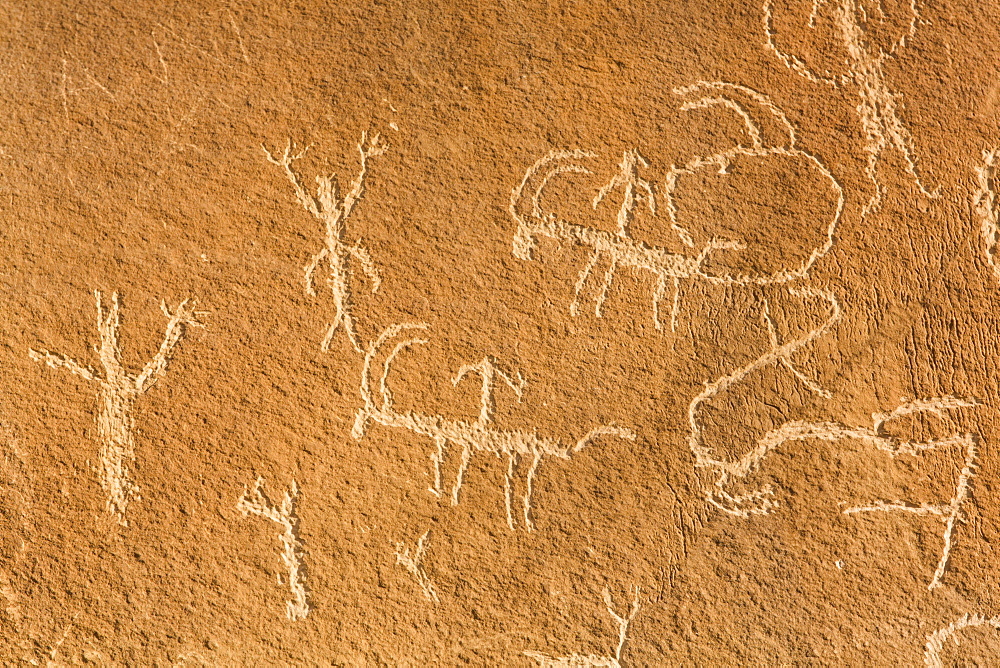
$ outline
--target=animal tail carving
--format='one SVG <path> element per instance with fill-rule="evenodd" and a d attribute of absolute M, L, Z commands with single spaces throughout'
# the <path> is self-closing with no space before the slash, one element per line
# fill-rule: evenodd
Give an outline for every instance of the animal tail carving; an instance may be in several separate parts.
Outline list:
<path fill-rule="evenodd" d="M 610 424 L 596 427 L 592 429 L 586 434 L 578 440 L 571 450 L 572 454 L 578 452 L 590 444 L 590 442 L 602 436 L 614 436 L 631 441 L 635 441 L 637 436 L 632 430 L 618 426 L 611 422 Z"/>
<path fill-rule="evenodd" d="M 533 164 L 525 173 L 520 183 L 512 191 L 509 209 L 511 215 L 517 223 L 517 229 L 513 242 L 513 253 L 518 259 L 531 260 L 536 243 L 532 230 L 535 226 L 531 221 L 544 221 L 547 217 L 541 207 L 541 199 L 544 190 L 552 178 L 565 173 L 591 174 L 590 170 L 578 163 L 580 161 L 597 157 L 596 153 L 579 149 L 575 150 L 553 150 Z"/>
<path fill-rule="evenodd" d="M 411 345 L 427 343 L 425 339 L 410 339 L 399 342 L 387 356 L 383 364 L 383 371 L 379 381 L 379 390 L 382 400 L 381 408 L 377 407 L 372 394 L 371 381 L 371 366 L 375 357 L 387 342 L 406 330 L 425 329 L 430 326 L 425 323 L 404 323 L 388 326 L 375 341 L 368 345 L 361 373 L 360 392 L 364 405 L 358 411 L 350 434 L 356 439 L 363 438 L 369 419 L 377 412 L 391 412 L 393 405 L 393 396 L 385 382 L 392 362 L 398 353 Z"/>

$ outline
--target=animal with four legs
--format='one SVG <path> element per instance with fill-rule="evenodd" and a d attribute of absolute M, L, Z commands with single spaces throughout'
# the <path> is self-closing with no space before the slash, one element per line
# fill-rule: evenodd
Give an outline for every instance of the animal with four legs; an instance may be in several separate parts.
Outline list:
<path fill-rule="evenodd" d="M 512 507 L 513 480 L 516 467 L 522 457 L 531 459 L 526 481 L 526 492 L 523 498 L 524 524 L 529 531 L 535 528 L 530 514 L 534 478 L 544 456 L 567 459 L 601 436 L 613 436 L 634 441 L 636 436 L 631 430 L 611 424 L 595 427 L 573 444 L 565 444 L 557 439 L 541 436 L 534 431 L 514 431 L 500 430 L 492 427 L 492 381 L 497 375 L 519 395 L 525 382 L 519 377 L 518 384 L 507 374 L 499 370 L 491 358 L 486 358 L 477 364 L 464 366 L 452 382 L 457 383 L 469 373 L 478 372 L 483 378 L 480 416 L 474 421 L 450 420 L 438 415 L 426 415 L 408 411 L 396 411 L 393 395 L 386 382 L 392 363 L 400 352 L 413 345 L 427 343 L 426 339 L 409 339 L 398 342 L 384 360 L 379 389 L 382 399 L 381 405 L 376 405 L 371 386 L 371 368 L 374 358 L 387 343 L 404 331 L 427 328 L 427 324 L 398 324 L 389 327 L 368 347 L 362 369 L 360 391 L 364 406 L 358 410 L 351 434 L 357 440 L 365 435 L 369 423 L 373 422 L 390 428 L 403 429 L 431 438 L 438 448 L 432 457 L 435 473 L 434 494 L 442 495 L 441 467 L 449 444 L 462 447 L 461 462 L 452 491 L 452 503 L 457 504 L 463 479 L 474 452 L 484 452 L 498 456 L 505 455 L 508 461 L 505 483 L 505 497 L 508 525 L 515 529 Z"/>
<path fill-rule="evenodd" d="M 701 96 L 680 106 L 683 112 L 721 107 L 736 114 L 750 143 L 709 155 L 694 157 L 681 167 L 670 166 L 662 190 L 671 227 L 685 246 L 696 247 L 692 232 L 679 223 L 675 194 L 680 180 L 711 168 L 724 177 L 732 165 L 744 160 L 788 160 L 794 165 L 804 165 L 828 183 L 832 196 L 830 217 L 816 233 L 817 243 L 796 265 L 779 267 L 768 273 L 710 273 L 704 266 L 716 251 L 745 249 L 745 244 L 740 240 L 709 238 L 694 255 L 679 253 L 632 237 L 629 227 L 639 203 L 647 201 L 652 214 L 656 213 L 655 192 L 651 184 L 638 176 L 638 169 L 649 164 L 634 148 L 626 151 L 617 173 L 592 200 L 594 209 L 619 185 L 626 191 L 617 218 L 615 232 L 573 223 L 543 209 L 543 195 L 555 178 L 565 174 L 591 174 L 581 162 L 598 156 L 586 150 L 553 150 L 533 164 L 513 190 L 508 209 L 517 225 L 513 241 L 513 254 L 521 260 L 532 260 L 540 237 L 590 249 L 591 255 L 576 283 L 570 310 L 576 316 L 580 294 L 598 263 L 607 262 L 603 283 L 595 302 L 595 316 L 602 317 L 602 307 L 618 268 L 627 267 L 653 275 L 652 309 L 655 328 L 661 330 L 660 305 L 669 284 L 673 289 L 671 329 L 676 329 L 681 280 L 696 280 L 720 286 L 758 286 L 784 283 L 805 277 L 816 261 L 830 251 L 845 202 L 842 187 L 819 159 L 797 147 L 795 130 L 785 116 L 767 97 L 747 87 L 723 82 L 701 82 L 673 91 L 680 96 Z M 752 118 L 759 113 L 780 132 L 766 144 L 761 125 Z"/>

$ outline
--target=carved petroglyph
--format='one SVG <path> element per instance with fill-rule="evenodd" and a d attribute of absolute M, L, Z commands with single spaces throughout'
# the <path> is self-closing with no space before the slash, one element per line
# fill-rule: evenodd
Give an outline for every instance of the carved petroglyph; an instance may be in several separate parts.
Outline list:
<path fill-rule="evenodd" d="M 768 453 L 790 442 L 817 440 L 832 442 L 847 439 L 856 439 L 870 444 L 894 458 L 901 455 L 918 456 L 925 452 L 957 447 L 964 450 L 965 459 L 953 498 L 946 504 L 913 503 L 877 501 L 872 504 L 844 509 L 845 514 L 897 511 L 940 518 L 945 524 L 942 554 L 928 589 L 939 587 L 951 553 L 955 524 L 965 521 L 961 506 L 968 498 L 972 479 L 975 474 L 977 453 L 977 437 L 972 434 L 956 433 L 944 438 L 919 442 L 904 440 L 887 433 L 885 427 L 887 422 L 910 414 L 930 412 L 942 416 L 948 411 L 978 405 L 976 401 L 947 397 L 910 401 L 887 413 L 874 413 L 872 427 L 851 427 L 833 422 L 819 422 L 791 421 L 764 435 L 752 451 L 733 462 L 707 461 L 699 465 L 715 467 L 720 473 L 714 489 L 708 492 L 708 501 L 721 511 L 743 518 L 771 512 L 778 504 L 770 498 L 774 492 L 768 484 L 758 491 L 733 496 L 725 488 L 727 484 L 745 477 L 756 469 Z"/>
<path fill-rule="evenodd" d="M 945 524 L 942 554 L 928 588 L 932 590 L 939 587 L 947 566 L 953 544 L 953 535 L 957 523 L 966 521 L 961 507 L 968 498 L 977 465 L 977 435 L 955 433 L 947 438 L 918 443 L 902 442 L 895 443 L 880 433 L 885 421 L 908 413 L 931 412 L 941 415 L 946 411 L 960 408 L 977 406 L 978 402 L 947 397 L 918 401 L 906 404 L 888 414 L 874 414 L 875 422 L 871 435 L 864 435 L 864 440 L 870 441 L 893 457 L 901 454 L 916 455 L 924 451 L 937 450 L 950 447 L 963 448 L 965 457 L 953 497 L 947 504 L 934 504 L 922 503 L 918 505 L 901 501 L 888 502 L 880 500 L 872 504 L 844 509 L 844 514 L 854 514 L 864 512 L 904 512 L 917 515 L 938 517 Z M 882 440 L 876 440 L 875 436 L 881 436 Z"/>
<path fill-rule="evenodd" d="M 542 236 L 592 249 L 593 253 L 580 275 L 574 289 L 574 298 L 570 308 L 572 314 L 577 315 L 580 293 L 598 262 L 605 259 L 609 264 L 601 290 L 595 302 L 595 314 L 601 318 L 601 309 L 618 267 L 628 267 L 652 273 L 657 278 L 652 301 L 654 324 L 658 330 L 663 328 L 659 317 L 659 306 L 669 281 L 675 289 L 671 320 L 673 329 L 676 325 L 679 283 L 680 279 L 697 277 L 708 278 L 702 271 L 701 266 L 713 251 L 741 248 L 737 242 L 715 239 L 708 242 L 696 258 L 679 254 L 632 239 L 626 234 L 614 233 L 571 223 L 540 211 L 540 200 L 542 191 L 556 175 L 567 173 L 591 173 L 588 169 L 576 163 L 565 164 L 565 161 L 597 157 L 594 153 L 578 150 L 570 151 L 558 150 L 551 152 L 529 168 L 518 187 L 513 190 L 509 210 L 518 225 L 513 244 L 513 254 L 520 259 L 531 260 L 536 243 L 535 237 Z M 531 183 L 536 186 L 530 197 L 532 204 L 531 211 L 524 210 L 525 191 Z M 629 221 L 632 215 L 630 209 L 627 216 L 619 216 L 619 221 Z"/>
<path fill-rule="evenodd" d="M 1000 279 L 1000 265 L 997 261 L 997 247 L 1000 242 L 1000 188 L 1000 173 L 998 173 L 998 160 L 1000 160 L 1000 149 L 995 149 L 991 151 L 983 151 L 983 166 L 975 168 L 977 179 L 978 188 L 973 197 L 973 209 L 980 218 L 981 232 L 985 248 L 985 256 L 995 275 Z"/>
<path fill-rule="evenodd" d="M 778 355 L 778 362 L 808 389 L 819 396 L 828 399 L 832 398 L 832 394 L 828 391 L 818 385 L 818 383 L 808 377 L 793 364 L 790 357 L 791 352 L 785 352 Z M 762 316 L 767 328 L 769 341 L 773 351 L 781 348 L 776 328 L 770 315 L 768 302 L 765 299 L 763 312 Z"/>
<path fill-rule="evenodd" d="M 491 358 L 486 358 L 477 364 L 462 367 L 453 382 L 457 383 L 469 373 L 476 372 L 483 377 L 483 386 L 480 415 L 475 421 L 449 420 L 442 416 L 395 411 L 392 393 L 386 383 L 392 362 L 400 352 L 414 345 L 427 343 L 426 339 L 410 339 L 399 342 L 385 358 L 379 384 L 383 404 L 377 406 L 373 397 L 370 378 L 372 362 L 383 346 L 404 331 L 427 328 L 427 324 L 397 324 L 389 327 L 368 347 L 362 371 L 360 391 L 364 406 L 358 410 L 352 431 L 353 438 L 362 439 L 370 421 L 391 428 L 404 429 L 430 438 L 436 443 L 436 451 L 433 455 L 435 482 L 431 491 L 438 496 L 442 494 L 441 468 L 448 444 L 462 447 L 461 463 L 452 492 L 452 503 L 457 505 L 463 479 L 474 451 L 507 456 L 508 463 L 505 481 L 505 498 L 508 526 L 515 528 L 512 499 L 515 470 L 521 457 L 530 457 L 531 461 L 526 480 L 526 492 L 523 498 L 523 515 L 525 527 L 530 531 L 535 527 L 530 514 L 534 479 L 543 456 L 567 459 L 600 436 L 614 436 L 629 440 L 637 438 L 633 432 L 612 424 L 596 427 L 573 444 L 564 444 L 556 439 L 539 436 L 533 431 L 506 431 L 492 428 L 492 382 L 498 376 L 520 396 L 525 381 L 518 375 L 518 382 L 497 368 Z"/>
<path fill-rule="evenodd" d="M 692 400 L 688 409 L 689 433 L 688 440 L 689 446 L 696 459 L 696 467 L 715 470 L 719 476 L 714 487 L 706 490 L 706 498 L 712 505 L 729 514 L 741 517 L 767 513 L 776 505 L 770 497 L 773 493 L 769 486 L 749 494 L 734 496 L 725 491 L 725 486 L 731 477 L 742 478 L 754 469 L 767 453 L 779 444 L 793 437 L 794 430 L 788 425 L 766 435 L 753 451 L 734 461 L 720 459 L 703 441 L 703 428 L 698 419 L 701 406 L 741 382 L 750 374 L 770 364 L 780 364 L 787 369 L 810 390 L 825 397 L 830 395 L 795 368 L 790 357 L 802 348 L 825 334 L 840 320 L 842 313 L 838 300 L 830 293 L 811 288 L 788 289 L 793 295 L 823 299 L 830 303 L 830 314 L 822 324 L 801 337 L 783 344 L 779 343 L 765 303 L 763 318 L 767 325 L 771 346 L 769 350 L 750 363 L 729 374 L 707 383 L 705 389 Z M 788 435 L 781 430 L 789 426 Z"/>
<path fill-rule="evenodd" d="M 62 646 L 68 638 L 80 613 L 76 613 L 73 618 L 63 631 L 57 640 L 49 647 L 48 656 L 48 665 L 52 665 L 56 660 L 58 654 Z"/>
<path fill-rule="evenodd" d="M 136 399 L 152 387 L 165 371 L 176 347 L 184 335 L 186 326 L 204 326 L 197 319 L 203 312 L 194 311 L 194 302 L 183 301 L 172 314 L 163 301 L 161 308 L 168 321 L 163 340 L 157 353 L 138 375 L 129 373 L 122 364 L 118 332 L 120 321 L 120 306 L 117 292 L 113 293 L 110 308 L 105 312 L 100 291 L 95 291 L 98 320 L 97 324 L 101 343 L 97 351 L 104 369 L 103 377 L 96 370 L 81 365 L 71 358 L 44 350 L 29 350 L 29 356 L 54 368 L 64 368 L 85 379 L 99 384 L 99 398 L 100 406 L 97 418 L 98 431 L 101 440 L 99 476 L 102 487 L 108 495 L 107 509 L 121 525 L 127 526 L 124 514 L 131 499 L 139 500 L 138 489 L 130 479 L 129 465 L 135 458 L 133 409 Z"/>
<path fill-rule="evenodd" d="M 987 618 L 979 614 L 971 614 L 967 613 L 945 627 L 928 635 L 925 647 L 924 657 L 925 665 L 929 668 L 944 668 L 945 665 L 940 656 L 944 650 L 944 644 L 950 637 L 957 646 L 960 640 L 956 634 L 964 629 L 969 628 L 987 626 L 1000 631 L 1000 616 L 995 616 L 991 618 Z"/>
<path fill-rule="evenodd" d="M 282 168 L 286 176 L 293 186 L 297 199 L 305 209 L 325 225 L 324 248 L 314 256 L 305 268 L 305 290 L 308 295 L 315 296 L 314 275 L 321 262 L 326 258 L 329 269 L 328 283 L 334 298 L 336 315 L 321 343 L 321 350 L 328 350 L 335 331 L 342 326 L 353 347 L 360 353 L 365 352 L 357 340 L 350 281 L 352 277 L 351 260 L 356 260 L 371 284 L 372 293 L 377 292 L 381 283 L 381 277 L 367 250 L 360 245 L 360 239 L 352 245 L 345 242 L 346 222 L 364 193 L 370 158 L 382 155 L 387 150 L 377 133 L 370 141 L 364 132 L 358 147 L 361 158 L 360 172 L 343 198 L 339 197 L 336 183 L 333 176 L 316 176 L 317 187 L 316 196 L 307 192 L 298 173 L 293 168 L 293 163 L 301 157 L 309 147 L 294 155 L 292 141 L 288 142 L 283 154 L 276 158 L 267 148 L 262 146 L 269 161 Z"/>
<path fill-rule="evenodd" d="M 207 658 L 198 651 L 189 651 L 178 655 L 176 661 L 172 664 L 172 668 L 186 668 L 190 666 L 200 666 L 213 667 L 219 664 Z"/>
<path fill-rule="evenodd" d="M 17 628 L 24 617 L 24 613 L 21 604 L 21 597 L 18 593 L 6 572 L 0 570 L 0 595 L 5 603 L 3 605 L 3 611 L 7 619 L 8 624 L 13 627 Z"/>
<path fill-rule="evenodd" d="M 603 597 L 609 614 L 618 626 L 618 642 L 613 656 L 582 655 L 574 654 L 568 657 L 551 657 L 542 653 L 531 651 L 525 651 L 524 655 L 536 660 L 540 668 L 622 668 L 621 657 L 627 637 L 628 627 L 640 608 L 639 590 L 636 586 L 633 602 L 627 617 L 615 613 L 613 601 L 610 593 L 606 588 L 603 592 Z"/>
<path fill-rule="evenodd" d="M 283 548 L 282 560 L 288 571 L 288 583 L 293 599 L 286 603 L 286 614 L 290 621 L 305 619 L 310 611 L 303 565 L 303 549 L 299 536 L 298 528 L 299 520 L 295 508 L 298 491 L 297 483 L 292 480 L 290 492 L 284 493 L 280 506 L 274 506 L 263 491 L 264 481 L 258 476 L 252 492 L 246 490 L 237 503 L 237 507 L 244 515 L 255 514 L 270 520 L 284 529 L 280 537 Z"/>
<path fill-rule="evenodd" d="M 784 283 L 805 277 L 816 262 L 830 251 L 834 243 L 836 229 L 841 217 L 845 200 L 842 187 L 827 167 L 815 156 L 797 147 L 797 136 L 794 128 L 784 113 L 766 96 L 748 87 L 732 83 L 699 81 L 692 85 L 673 89 L 674 93 L 681 96 L 701 96 L 680 106 L 681 111 L 703 110 L 719 107 L 733 111 L 742 120 L 751 146 L 738 145 L 725 151 L 705 156 L 696 156 L 680 167 L 672 165 L 665 178 L 662 190 L 670 224 L 683 242 L 690 247 L 694 246 L 691 231 L 679 224 L 674 195 L 681 178 L 712 168 L 719 174 L 727 174 L 731 165 L 742 158 L 765 159 L 777 156 L 784 159 L 801 161 L 809 165 L 827 181 L 836 197 L 836 204 L 825 228 L 821 243 L 796 267 L 785 267 L 765 276 L 725 275 L 706 277 L 709 282 L 726 285 L 764 285 Z M 769 132 L 766 137 L 760 125 L 753 120 L 752 112 L 765 111 L 766 118 L 782 131 L 776 138 Z M 756 106 L 751 110 L 738 98 L 744 98 Z"/>
<path fill-rule="evenodd" d="M 816 261 L 831 249 L 844 201 L 842 187 L 818 159 L 795 146 L 795 133 L 784 114 L 763 95 L 749 88 L 723 82 L 699 82 L 691 86 L 674 90 L 681 96 L 703 91 L 709 94 L 681 106 L 684 111 L 720 105 L 736 112 L 746 125 L 751 147 L 739 146 L 718 154 L 696 157 L 681 167 L 672 166 L 667 174 L 663 192 L 671 225 L 686 245 L 692 248 L 696 245 L 690 232 L 679 224 L 673 195 L 680 178 L 710 166 L 725 175 L 728 164 L 741 157 L 758 158 L 781 156 L 806 161 L 828 180 L 837 202 L 821 243 L 798 267 L 782 268 L 769 275 L 708 274 L 703 268 L 712 253 L 723 250 L 739 250 L 745 247 L 739 240 L 709 239 L 694 257 L 673 252 L 630 237 L 628 228 L 638 204 L 645 199 L 652 213 L 656 213 L 656 201 L 652 185 L 638 175 L 639 167 L 648 167 L 648 162 L 634 149 L 626 151 L 617 174 L 598 193 L 593 202 L 595 207 L 615 188 L 623 187 L 625 194 L 617 216 L 617 233 L 571 223 L 543 210 L 541 200 L 545 189 L 555 177 L 565 174 L 591 174 L 590 170 L 579 162 L 597 157 L 595 153 L 581 150 L 556 150 L 534 162 L 512 193 L 508 210 L 518 225 L 513 241 L 513 254 L 520 259 L 531 260 L 539 236 L 592 249 L 592 254 L 575 284 L 571 313 L 578 315 L 580 294 L 598 263 L 608 263 L 601 289 L 595 300 L 595 314 L 601 318 L 603 305 L 618 267 L 627 267 L 652 274 L 655 279 L 652 300 L 654 325 L 661 330 L 660 305 L 669 284 L 673 289 L 671 329 L 676 329 L 681 279 L 701 280 L 716 285 L 766 285 L 786 282 L 804 277 Z M 742 104 L 731 98 L 737 95 L 748 98 L 767 112 L 786 129 L 787 137 L 782 145 L 765 146 L 761 131 Z"/>
<path fill-rule="evenodd" d="M 593 201 L 593 208 L 597 209 L 598 205 L 616 188 L 621 187 L 624 191 L 622 204 L 617 217 L 618 233 L 619 237 L 628 238 L 629 234 L 628 227 L 634 216 L 634 208 L 643 198 L 647 201 L 651 214 L 656 215 L 656 201 L 652 185 L 647 181 L 641 178 L 638 173 L 639 167 L 649 168 L 649 162 L 635 149 L 625 150 L 622 161 L 619 166 L 619 170 L 606 185 L 602 187 Z"/>
<path fill-rule="evenodd" d="M 396 564 L 402 566 L 415 578 L 426 599 L 436 604 L 440 602 L 435 588 L 422 564 L 428 546 L 430 531 L 428 530 L 419 538 L 412 556 L 409 547 L 404 547 L 403 543 L 397 543 L 395 547 Z"/>
<path fill-rule="evenodd" d="M 28 665 L 37 666 L 44 665 L 48 668 L 57 668 L 70 665 L 78 665 L 78 661 L 68 657 L 66 661 L 59 659 L 59 655 L 74 629 L 80 613 L 76 613 L 68 623 L 64 626 L 62 631 L 54 641 L 46 643 L 32 632 L 31 647 L 26 654 L 21 656 L 21 665 Z M 10 656 L 8 656 L 8 665 L 15 665 Z M 9 640 L 11 636 L 7 633 L 4 640 Z M 23 644 L 20 649 L 27 649 Z"/>
<path fill-rule="evenodd" d="M 864 149 L 868 156 L 866 174 L 874 186 L 875 192 L 864 207 L 863 216 L 878 209 L 885 190 L 877 175 L 877 167 L 883 151 L 896 149 L 906 162 L 908 171 L 919 190 L 925 197 L 938 198 L 938 191 L 930 192 L 923 184 L 917 169 L 911 135 L 899 115 L 898 95 L 890 90 L 885 80 L 884 63 L 915 34 L 919 15 L 915 0 L 909 3 L 910 17 L 906 33 L 887 51 L 870 45 L 865 29 L 870 17 L 858 0 L 814 0 L 808 23 L 809 28 L 815 28 L 817 18 L 824 5 L 833 4 L 833 23 L 847 55 L 848 71 L 838 76 L 828 72 L 822 75 L 815 72 L 799 57 L 784 52 L 777 44 L 773 18 L 774 0 L 763 0 L 764 28 L 767 47 L 791 70 L 811 81 L 836 87 L 853 83 L 858 91 L 860 101 L 856 108 L 866 141 Z"/>

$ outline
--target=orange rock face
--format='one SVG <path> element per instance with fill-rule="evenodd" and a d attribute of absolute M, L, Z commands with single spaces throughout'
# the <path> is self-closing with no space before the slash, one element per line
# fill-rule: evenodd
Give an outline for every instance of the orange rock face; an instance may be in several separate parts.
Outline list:
<path fill-rule="evenodd" d="M 998 435 L 1000 328 L 1000 78 L 1000 11 L 993 3 L 853 0 L 587 3 L 186 3 L 55 1 L 0 6 L 0 208 L 0 665 L 343 666 L 995 665 L 1000 662 Z"/>

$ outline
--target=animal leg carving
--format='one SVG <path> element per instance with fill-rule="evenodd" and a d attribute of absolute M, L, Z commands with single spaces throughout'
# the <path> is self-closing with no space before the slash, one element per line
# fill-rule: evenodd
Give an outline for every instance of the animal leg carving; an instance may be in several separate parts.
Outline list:
<path fill-rule="evenodd" d="M 471 449 L 467 444 L 463 449 L 461 461 L 456 477 L 456 481 L 453 488 L 452 499 L 452 505 L 457 505 L 459 501 L 459 492 L 463 483 L 464 477 L 471 460 Z"/>
<path fill-rule="evenodd" d="M 602 317 L 601 310 L 613 280 L 614 274 L 617 267 L 617 261 L 613 258 L 605 275 L 601 291 L 595 302 L 595 315 L 598 317 Z"/>
<path fill-rule="evenodd" d="M 601 255 L 600 251 L 595 251 L 592 255 L 587 264 L 581 272 L 574 289 L 574 299 L 570 306 L 570 311 L 571 315 L 575 316 L 579 315 L 579 304 L 580 294 L 586 283 L 594 267 L 598 261 Z"/>
<path fill-rule="evenodd" d="M 508 461 L 508 465 L 505 480 L 505 501 L 508 524 L 511 530 L 515 530 L 515 524 L 513 519 L 512 508 L 513 480 L 517 459 L 517 453 L 510 453 Z"/>
<path fill-rule="evenodd" d="M 442 490 L 441 467 L 445 457 L 446 439 L 442 437 L 438 437 L 434 439 L 437 447 L 436 452 L 431 457 L 434 467 L 434 486 L 430 491 L 440 497 Z M 453 493 L 457 500 L 457 488 Z"/>
<path fill-rule="evenodd" d="M 534 529 L 534 525 L 530 517 L 531 506 L 531 502 L 533 491 L 533 480 L 542 459 L 542 453 L 536 451 L 532 463 L 527 475 L 526 489 L 526 493 L 523 500 L 523 509 L 526 528 L 530 531 Z"/>

